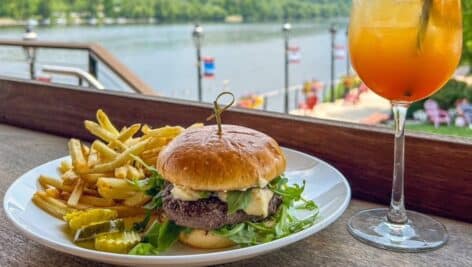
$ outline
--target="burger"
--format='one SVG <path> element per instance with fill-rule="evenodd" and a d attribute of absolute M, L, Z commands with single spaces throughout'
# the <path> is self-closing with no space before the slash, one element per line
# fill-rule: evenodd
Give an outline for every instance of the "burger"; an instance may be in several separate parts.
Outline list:
<path fill-rule="evenodd" d="M 219 133 L 216 125 L 211 125 L 198 128 L 190 128 L 170 142 L 168 146 L 161 151 L 157 160 L 156 169 L 165 181 L 161 194 L 162 198 L 162 209 L 167 218 L 187 230 L 180 232 L 179 239 L 182 243 L 198 248 L 213 249 L 228 247 L 240 243 L 229 235 L 221 234 L 224 230 L 233 229 L 235 225 L 240 225 L 247 222 L 252 223 L 273 222 L 276 214 L 279 210 L 284 200 L 280 190 L 276 190 L 270 186 L 273 181 L 283 175 L 286 167 L 286 159 L 281 149 L 276 141 L 268 135 L 249 128 L 233 125 L 222 125 L 222 132 Z"/>

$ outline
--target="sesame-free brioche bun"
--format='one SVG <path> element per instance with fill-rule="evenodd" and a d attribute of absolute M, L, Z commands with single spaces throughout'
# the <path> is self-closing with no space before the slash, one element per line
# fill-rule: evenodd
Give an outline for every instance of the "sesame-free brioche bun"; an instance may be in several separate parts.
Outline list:
<path fill-rule="evenodd" d="M 233 125 L 222 125 L 222 135 L 218 135 L 216 125 L 203 126 L 205 127 L 187 129 L 173 140 L 161 151 L 157 160 L 157 170 L 169 183 L 187 187 L 194 190 L 214 191 L 235 190 L 243 190 L 253 187 L 259 187 L 260 183 L 269 182 L 283 173 L 286 167 L 286 159 L 281 149 L 276 141 L 264 133 L 245 127 Z"/>
<path fill-rule="evenodd" d="M 235 243 L 229 239 L 225 237 L 217 235 L 212 232 L 198 229 L 194 229 L 189 232 L 181 232 L 179 236 L 179 241 L 183 243 L 192 247 L 204 249 L 217 249 L 230 247 L 235 245 Z"/>

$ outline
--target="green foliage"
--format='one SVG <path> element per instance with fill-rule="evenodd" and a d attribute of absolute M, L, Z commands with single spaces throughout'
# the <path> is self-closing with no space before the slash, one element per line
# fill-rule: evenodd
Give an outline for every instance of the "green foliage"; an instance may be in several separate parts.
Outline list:
<path fill-rule="evenodd" d="M 429 98 L 434 100 L 438 103 L 441 108 L 446 109 L 454 108 L 457 100 L 461 99 L 466 98 L 470 101 L 472 101 L 472 87 L 463 82 L 455 80 L 450 80 L 442 89 Z M 423 100 L 413 103 L 409 108 L 407 116 L 411 118 L 413 113 L 418 110 L 422 110 L 424 103 L 427 100 Z"/>
<path fill-rule="evenodd" d="M 305 186 L 305 182 L 301 185 L 289 185 L 287 177 L 281 176 L 272 181 L 267 187 L 275 193 L 283 198 L 283 202 L 275 214 L 270 218 L 261 222 L 253 222 L 249 221 L 234 225 L 227 225 L 221 228 L 214 230 L 214 233 L 221 235 L 230 239 L 234 242 L 241 246 L 250 246 L 264 243 L 287 236 L 307 228 L 314 224 L 318 215 L 318 207 L 313 201 L 304 199 L 302 195 Z M 305 210 L 310 215 L 301 220 L 292 214 L 295 209 Z M 295 204 L 300 203 L 299 206 Z"/>
<path fill-rule="evenodd" d="M 227 193 L 227 197 L 228 213 L 231 214 L 239 210 L 244 210 L 248 205 L 251 199 L 251 193 L 250 189 L 245 191 L 230 191 Z"/>
<path fill-rule="evenodd" d="M 471 138 L 472 136 L 472 130 L 467 127 L 466 127 L 444 126 L 444 125 L 438 128 L 434 128 L 436 127 L 431 123 L 427 123 L 423 124 L 407 124 L 406 127 L 407 131 L 421 132 L 426 133 L 441 135 L 451 136 L 466 137 Z"/>
<path fill-rule="evenodd" d="M 472 1 L 468 0 L 464 1 L 462 1 L 463 5 L 463 14 L 464 36 L 464 43 L 463 48 L 462 63 L 465 64 L 472 66 Z M 472 73 L 472 69 L 471 67 L 471 71 Z"/>
<path fill-rule="evenodd" d="M 154 17 L 162 22 L 185 21 L 199 20 L 204 21 L 222 21 L 227 15 L 241 15 L 247 21 L 258 21 L 281 20 L 285 18 L 294 20 L 318 17 L 348 16 L 350 7 L 350 0 L 97 0 L 93 1 L 85 0 L 0 0 L 0 17 L 10 17 L 16 19 L 26 19 L 31 17 L 46 18 L 59 14 L 68 16 L 72 11 L 86 17 L 95 17 L 103 15 L 107 17 L 146 18 Z"/>
<path fill-rule="evenodd" d="M 160 224 L 156 220 L 144 236 L 143 241 L 136 245 L 128 254 L 135 255 L 156 255 L 167 250 L 170 247 L 176 242 L 181 231 L 186 229 L 177 225 L 173 222 L 168 220 Z"/>

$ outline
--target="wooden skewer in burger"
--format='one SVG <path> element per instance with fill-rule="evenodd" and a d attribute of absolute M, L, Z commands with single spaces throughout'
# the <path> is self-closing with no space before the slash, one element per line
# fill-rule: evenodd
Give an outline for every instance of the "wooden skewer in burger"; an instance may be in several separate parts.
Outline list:
<path fill-rule="evenodd" d="M 178 225 L 190 228 L 192 231 L 183 231 L 178 238 L 181 242 L 194 247 L 210 249 L 222 248 L 234 245 L 233 241 L 220 235 L 216 235 L 211 231 L 228 225 L 232 225 L 248 221 L 262 221 L 274 214 L 282 203 L 282 198 L 266 186 L 285 171 L 286 165 L 286 159 L 281 149 L 276 141 L 264 133 L 245 127 L 234 125 L 226 125 L 221 123 L 221 114 L 234 103 L 234 95 L 226 91 L 218 96 L 214 103 L 214 114 L 207 119 L 216 119 L 217 124 L 196 128 L 189 129 L 173 140 L 160 154 L 157 161 L 157 169 L 167 182 L 163 194 L 163 203 L 162 207 L 167 217 Z M 222 108 L 218 105 L 219 98 L 225 95 L 231 95 L 233 99 L 231 103 Z"/>

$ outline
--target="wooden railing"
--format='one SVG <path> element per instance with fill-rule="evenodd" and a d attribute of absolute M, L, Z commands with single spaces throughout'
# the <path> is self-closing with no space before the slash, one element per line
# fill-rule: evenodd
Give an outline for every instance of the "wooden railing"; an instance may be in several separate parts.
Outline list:
<path fill-rule="evenodd" d="M 92 75 L 97 78 L 98 74 L 98 60 L 104 64 L 130 87 L 134 91 L 141 94 L 152 95 L 156 95 L 155 91 L 130 70 L 127 66 L 122 63 L 105 48 L 98 44 L 92 43 L 93 44 L 86 43 L 64 42 L 40 41 L 30 41 L 8 40 L 0 40 L 0 46 L 12 46 L 25 48 L 38 49 L 44 48 L 53 49 L 76 50 L 82 50 L 88 52 L 88 72 Z M 34 62 L 30 63 L 34 65 Z"/>
<path fill-rule="evenodd" d="M 93 118 L 98 108 L 102 108 L 114 118 L 119 127 L 140 121 L 153 126 L 172 125 L 190 125 L 196 122 L 203 122 L 212 111 L 211 105 L 193 102 L 108 91 L 88 90 L 78 87 L 50 84 L 0 77 L 0 123 L 4 123 L 69 137 L 73 136 L 87 140 L 93 139 L 83 128 L 83 120 Z M 309 153 L 329 162 L 339 169 L 348 179 L 352 188 L 353 197 L 366 200 L 387 204 L 390 198 L 392 178 L 393 133 L 387 128 L 366 126 L 265 112 L 239 109 L 228 110 L 223 116 L 224 123 L 240 124 L 265 132 L 274 137 L 281 145 Z M 406 174 L 405 187 L 407 208 L 472 222 L 472 140 L 463 138 L 440 137 L 431 135 L 409 133 L 406 139 Z"/>

